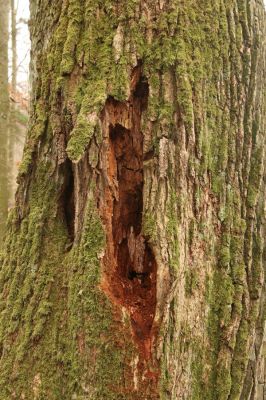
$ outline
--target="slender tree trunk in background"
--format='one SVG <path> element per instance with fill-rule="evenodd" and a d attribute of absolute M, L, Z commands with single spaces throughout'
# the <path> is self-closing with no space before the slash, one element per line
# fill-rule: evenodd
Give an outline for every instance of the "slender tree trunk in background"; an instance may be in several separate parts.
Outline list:
<path fill-rule="evenodd" d="M 15 4 L 15 0 L 11 0 L 11 32 L 12 52 L 12 90 L 16 91 L 17 87 L 17 22 L 16 20 L 17 12 Z"/>
<path fill-rule="evenodd" d="M 5 0 L 0 0 L 0 238 L 4 237 L 3 236 L 8 210 L 8 133 L 9 105 L 8 78 L 8 39 L 9 35 L 8 31 L 9 5 Z"/>
<path fill-rule="evenodd" d="M 266 395 L 264 383 L 265 259 L 264 249 L 265 225 L 264 203 L 265 189 L 264 160 L 265 134 L 265 13 L 262 1 L 189 0 L 151 1 L 133 0 L 121 1 L 46 0 L 31 2 L 32 74 L 32 99 L 30 125 L 22 164 L 15 208 L 10 215 L 7 234 L 1 262 L 0 397 L 4 399 L 100 399 L 262 400 Z"/>
<path fill-rule="evenodd" d="M 15 181 L 16 177 L 13 176 L 14 170 L 13 166 L 15 163 L 15 150 L 16 142 L 18 134 L 18 129 L 16 121 L 17 105 L 14 100 L 10 102 L 10 107 L 9 130 L 9 175 L 10 193 L 10 197 L 9 201 L 13 206 L 14 202 L 13 199 L 15 192 Z M 17 35 L 16 16 L 15 1 L 11 0 L 11 35 L 12 57 L 12 65 L 11 92 L 11 96 L 15 97 L 17 89 Z"/>
<path fill-rule="evenodd" d="M 9 134 L 9 204 L 14 206 L 14 197 L 17 186 L 16 179 L 18 171 L 17 162 L 20 161 L 22 153 L 25 135 L 25 119 L 27 119 L 25 112 L 21 107 L 21 105 L 18 101 L 18 95 L 19 93 L 17 85 L 17 75 L 18 71 L 17 58 L 17 11 L 15 3 L 15 0 L 11 0 L 11 34 L 12 56 L 12 65 L 11 94 L 12 100 L 10 103 Z"/>

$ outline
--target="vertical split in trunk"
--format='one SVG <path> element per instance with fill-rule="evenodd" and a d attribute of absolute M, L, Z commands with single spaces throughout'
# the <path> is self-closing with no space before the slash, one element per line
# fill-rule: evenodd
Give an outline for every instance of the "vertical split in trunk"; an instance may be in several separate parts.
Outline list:
<path fill-rule="evenodd" d="M 104 261 L 107 283 L 107 290 L 115 302 L 126 308 L 130 316 L 134 339 L 144 359 L 149 359 L 150 355 L 153 333 L 153 325 L 156 303 L 156 261 L 151 248 L 142 230 L 143 192 L 144 179 L 143 174 L 143 135 L 141 131 L 141 115 L 146 106 L 148 95 L 148 84 L 141 76 L 139 67 L 133 72 L 131 96 L 128 101 L 123 103 L 109 97 L 103 115 L 103 124 L 105 132 L 105 145 L 109 148 L 106 164 L 109 187 L 105 193 L 105 206 L 102 212 L 107 234 L 107 248 Z"/>
<path fill-rule="evenodd" d="M 67 159 L 64 164 L 63 169 L 64 167 L 64 182 L 61 195 L 59 204 L 63 212 L 63 218 L 64 218 L 68 233 L 68 236 L 72 247 L 74 239 L 75 233 L 75 212 L 74 189 L 74 177 L 71 160 Z"/>

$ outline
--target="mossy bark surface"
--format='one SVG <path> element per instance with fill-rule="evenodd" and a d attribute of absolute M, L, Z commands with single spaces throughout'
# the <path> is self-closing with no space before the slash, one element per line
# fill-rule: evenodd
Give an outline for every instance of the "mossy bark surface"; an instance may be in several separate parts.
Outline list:
<path fill-rule="evenodd" d="M 1 351 L 0 374 L 0 397 L 4 399 L 95 400 L 114 399 L 263 400 L 264 387 L 265 217 L 265 93 L 265 11 L 262 1 L 229 0 L 145 1 L 46 0 L 39 2 L 31 0 L 32 76 L 32 94 L 30 124 L 20 170 L 16 204 L 9 217 L 7 234 L 1 255 L 0 290 L 0 339 Z"/>

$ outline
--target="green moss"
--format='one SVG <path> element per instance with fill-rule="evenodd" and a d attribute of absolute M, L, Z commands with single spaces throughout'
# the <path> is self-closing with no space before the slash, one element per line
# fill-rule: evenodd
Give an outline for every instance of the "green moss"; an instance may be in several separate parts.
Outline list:
<path fill-rule="evenodd" d="M 241 201 L 240 192 L 234 187 L 229 187 L 226 192 L 226 205 L 223 211 L 222 226 L 222 236 L 220 245 L 219 268 L 215 273 L 213 287 L 209 298 L 211 305 L 211 311 L 209 317 L 209 335 L 212 346 L 212 353 L 213 373 L 211 379 L 211 389 L 215 398 L 223 399 L 227 399 L 230 393 L 230 400 L 238 399 L 242 386 L 248 359 L 248 339 L 252 326 L 258 315 L 258 306 L 253 302 L 248 312 L 243 297 L 247 289 L 246 278 L 245 251 L 249 252 L 249 247 L 252 242 L 252 238 L 249 234 L 250 230 L 250 222 L 243 220 L 241 210 Z M 248 288 L 251 294 L 254 289 L 255 299 L 260 288 L 260 276 L 261 254 L 258 250 L 258 270 L 256 273 L 256 261 L 252 269 L 254 274 L 254 287 L 251 280 L 249 277 Z M 240 320 L 240 326 L 237 333 L 227 337 L 227 333 L 235 320 Z M 233 351 L 233 357 L 228 355 L 228 345 Z M 231 373 L 228 368 L 229 363 L 232 363 Z M 256 248 L 256 242 L 254 244 Z"/>
<path fill-rule="evenodd" d="M 196 271 L 188 270 L 186 271 L 185 272 L 185 293 L 187 297 L 189 297 L 193 295 L 198 285 L 198 279 Z"/>
<path fill-rule="evenodd" d="M 169 338 L 173 337 L 174 332 L 175 328 L 174 323 L 173 314 L 175 307 L 175 300 L 173 300 L 170 305 L 170 309 L 169 322 L 167 329 L 167 336 L 169 337 L 164 337 L 163 347 L 162 352 L 162 356 L 160 360 L 160 370 L 159 391 L 160 399 L 168 400 L 169 396 L 169 392 L 171 391 L 172 383 L 172 376 L 169 370 L 169 360 L 167 357 L 167 355 L 170 350 L 173 355 L 177 352 L 176 343 Z M 161 326 L 161 331 L 159 336 L 165 334 L 165 326 Z"/>
<path fill-rule="evenodd" d="M 39 100 L 36 105 L 33 113 L 33 117 L 31 117 L 31 121 L 28 135 L 26 143 L 24 150 L 22 161 L 19 167 L 19 177 L 25 175 L 28 171 L 32 161 L 32 157 L 37 145 L 40 138 L 45 133 L 47 122 L 47 115 L 46 106 L 42 100 Z"/>
<path fill-rule="evenodd" d="M 205 358 L 202 344 L 196 340 L 193 344 L 193 359 L 191 367 L 192 379 L 192 389 L 191 400 L 201 400 L 204 396 L 206 400 L 210 399 L 208 398 L 210 397 L 206 397 L 204 389 L 205 386 L 203 377 L 204 373 L 204 358 Z"/>
<path fill-rule="evenodd" d="M 10 277 L 10 283 L 6 281 L 7 277 L 3 269 L 0 281 L 5 277 L 4 285 L 10 284 L 7 306 L 8 313 L 2 312 L 1 323 L 0 342 L 6 349 L 6 356 L 2 361 L 2 367 L 0 377 L 0 393 L 2 397 L 9 396 L 8 386 L 11 381 L 16 388 L 16 395 L 20 396 L 24 391 L 29 399 L 32 395 L 32 387 L 28 383 L 34 381 L 36 374 L 40 374 L 41 385 L 39 389 L 40 398 L 48 397 L 55 400 L 59 397 L 66 400 L 73 396 L 83 396 L 87 393 L 85 387 L 90 381 L 90 392 L 93 391 L 94 399 L 117 399 L 117 391 L 123 385 L 124 361 L 130 356 L 133 347 L 129 340 L 123 347 L 121 334 L 113 324 L 112 307 L 108 299 L 99 288 L 100 278 L 100 269 L 99 256 L 105 244 L 105 235 L 93 203 L 89 201 L 81 240 L 79 246 L 75 246 L 65 258 L 65 249 L 67 241 L 67 232 L 63 222 L 53 210 L 51 204 L 56 197 L 52 187 L 44 196 L 43 188 L 52 183 L 44 180 L 44 174 L 42 179 L 38 180 L 39 184 L 33 187 L 31 193 L 31 204 L 34 204 L 27 218 L 23 222 L 23 230 L 17 232 L 16 242 L 24 249 L 14 254 L 11 262 L 17 261 L 17 265 Z M 39 177 L 47 171 L 47 164 L 40 165 L 37 172 Z M 9 334 L 16 334 L 18 338 L 9 348 Z M 10 378 L 12 365 L 17 365 L 19 372 Z M 125 321 L 125 325 L 130 339 L 130 323 Z M 32 353 L 36 354 L 34 367 L 31 363 Z M 68 318 L 66 319 L 66 304 L 68 304 Z M 98 355 L 96 362 L 94 356 L 96 351 Z M 60 372 L 56 366 L 60 364 Z M 9 375 L 4 372 L 9 370 Z"/>
<path fill-rule="evenodd" d="M 155 241 L 157 232 L 156 227 L 156 223 L 155 216 L 154 214 L 150 212 L 146 212 L 143 217 L 143 231 L 145 236 L 149 238 L 152 242 Z"/>
<path fill-rule="evenodd" d="M 90 388 L 95 399 L 116 399 L 117 395 L 115 389 L 123 384 L 123 360 L 130 348 L 130 343 L 123 351 L 119 344 L 121 340 L 119 332 L 113 327 L 112 307 L 108 300 L 99 288 L 100 278 L 100 271 L 99 256 L 104 246 L 105 237 L 101 222 L 96 212 L 93 203 L 89 201 L 87 211 L 84 229 L 81 240 L 80 245 L 72 250 L 72 254 L 68 258 L 68 263 L 70 270 L 68 307 L 70 312 L 68 329 L 71 348 L 69 355 L 71 362 L 70 378 L 73 382 L 69 382 L 72 392 L 79 396 L 83 393 L 80 377 L 90 383 Z M 90 361 L 77 358 L 78 351 L 78 339 L 84 336 L 84 350 L 87 355 L 91 355 Z M 97 352 L 96 361 L 92 355 Z"/>
<path fill-rule="evenodd" d="M 85 149 L 89 144 L 90 140 L 97 130 L 100 130 L 99 126 L 100 122 L 98 117 L 99 111 L 103 108 L 106 98 L 106 87 L 104 81 L 99 81 L 96 83 L 89 83 L 86 90 L 87 94 L 83 97 L 80 110 L 77 119 L 75 126 L 71 134 L 70 139 L 67 146 L 67 151 L 69 158 L 73 161 L 78 162 L 84 153 Z"/>
<path fill-rule="evenodd" d="M 26 175 L 26 174 L 28 171 L 32 161 L 32 156 L 33 152 L 30 148 L 26 146 L 24 149 L 23 156 L 23 158 L 19 166 L 19 174 L 18 179 L 22 176 Z"/>
<path fill-rule="evenodd" d="M 217 379 L 216 377 L 217 387 L 217 400 L 227 400 L 230 393 L 232 382 L 231 372 L 230 369 L 223 365 L 221 368 L 218 368 Z"/>
<path fill-rule="evenodd" d="M 72 132 L 71 137 L 68 143 L 67 151 L 69 158 L 73 161 L 78 162 L 82 156 L 92 137 L 96 126 L 96 122 L 88 122 L 85 117 L 80 116 L 78 119 L 77 125 Z"/>
<path fill-rule="evenodd" d="M 240 396 L 243 384 L 243 381 L 245 376 L 245 372 L 248 360 L 248 349 L 249 327 L 248 320 L 242 319 L 240 325 L 237 335 L 236 344 L 234 352 L 234 356 L 231 369 L 232 386 L 229 399 L 232 400 L 238 399 Z"/>
<path fill-rule="evenodd" d="M 262 287 L 262 283 L 263 269 L 262 267 L 263 263 L 263 241 L 261 237 L 259 232 L 257 232 L 253 237 L 252 259 L 253 261 L 250 279 L 249 285 L 250 289 L 250 294 L 252 299 L 255 300 L 259 299 Z"/>
<path fill-rule="evenodd" d="M 124 382 L 134 349 L 128 320 L 122 328 L 113 316 L 114 308 L 100 288 L 101 269 L 100 262 L 105 240 L 101 223 L 90 194 L 83 228 L 72 249 L 60 203 L 63 187 L 62 178 L 54 166 L 44 161 L 49 156 L 63 124 L 68 141 L 67 152 L 71 161 L 78 162 L 85 153 L 93 136 L 101 145 L 100 116 L 108 96 L 125 102 L 129 93 L 130 75 L 137 59 L 142 61 L 143 74 L 149 83 L 149 102 L 144 125 L 150 129 L 155 158 L 159 153 L 159 141 L 162 136 L 172 138 L 177 166 L 170 165 L 167 175 L 166 233 L 169 246 L 171 273 L 175 275 L 179 265 L 179 231 L 186 223 L 182 218 L 190 198 L 176 187 L 180 180 L 179 161 L 184 139 L 189 159 L 187 177 L 193 188 L 194 224 L 189 225 L 188 244 L 191 248 L 198 240 L 197 231 L 203 239 L 210 228 L 203 214 L 207 192 L 213 205 L 213 218 L 220 217 L 215 230 L 219 242 L 211 259 L 218 257 L 218 261 L 206 278 L 206 296 L 210 304 L 209 325 L 209 344 L 203 349 L 198 349 L 202 343 L 189 343 L 192 333 L 181 329 L 183 341 L 175 341 L 175 298 L 172 302 L 161 366 L 161 397 L 167 399 L 172 386 L 171 361 L 180 355 L 178 345 L 184 346 L 184 354 L 193 347 L 191 373 L 193 381 L 192 399 L 226 400 L 232 387 L 232 400 L 238 397 L 246 367 L 247 339 L 258 314 L 258 299 L 261 290 L 262 250 L 258 220 L 252 227 L 254 213 L 258 200 L 262 169 L 262 151 L 259 147 L 259 117 L 252 118 L 258 53 L 257 38 L 254 30 L 254 49 L 250 54 L 249 7 L 244 0 L 238 0 L 239 22 L 234 1 L 172 1 L 148 20 L 145 14 L 137 20 L 139 1 L 132 0 L 114 5 L 112 1 L 72 0 L 50 10 L 51 27 L 49 41 L 36 61 L 37 78 L 33 88 L 33 98 L 37 100 L 31 116 L 29 133 L 20 172 L 22 183 L 17 197 L 23 200 L 9 222 L 7 239 L 1 256 L 0 289 L 0 343 L 3 353 L 0 375 L 0 398 L 33 398 L 32 383 L 40 373 L 39 399 L 67 400 L 71 398 L 116 399 L 130 398 L 130 393 L 123 394 Z M 242 118 L 236 105 L 246 99 L 244 118 L 244 135 L 241 180 L 236 179 L 233 166 L 239 167 Z M 156 242 L 156 218 L 148 213 L 143 216 L 144 233 L 151 241 Z M 185 276 L 186 297 L 193 296 L 198 285 L 196 271 L 192 268 Z M 118 60 L 114 58 L 113 40 L 119 23 L 123 28 L 123 45 Z M 240 321 L 239 332 L 228 339 L 232 321 Z M 24 181 L 22 177 L 28 173 L 38 149 L 38 166 L 33 165 L 30 178 Z M 244 294 L 248 289 L 252 302 L 249 310 L 245 309 Z M 246 210 L 241 195 L 247 189 L 247 221 L 242 220 Z M 233 360 L 231 369 L 227 351 L 231 349 Z M 210 178 L 213 193 L 208 193 Z M 251 165 L 249 147 L 252 142 Z M 24 208 L 24 200 L 30 205 Z M 248 288 L 246 280 L 248 270 Z"/>
<path fill-rule="evenodd" d="M 75 51 L 79 38 L 83 19 L 83 15 L 82 4 L 79 0 L 70 0 L 68 7 L 68 23 L 66 40 L 65 40 L 62 57 L 60 69 L 61 69 L 61 75 L 70 74 L 74 68 L 75 62 Z"/>
<path fill-rule="evenodd" d="M 169 388 L 171 379 L 170 378 L 168 369 L 165 358 L 164 357 L 160 365 L 161 374 L 160 383 L 160 399 L 165 400 L 169 399 L 168 398 Z M 166 350 L 164 347 L 164 353 L 162 354 L 165 354 Z"/>
<path fill-rule="evenodd" d="M 170 265 L 172 269 L 172 272 L 176 272 L 176 271 L 179 267 L 179 243 L 178 234 L 179 224 L 176 207 L 176 197 L 177 195 L 173 190 L 170 194 L 167 210 L 167 216 L 168 220 L 166 228 L 166 230 L 168 234 L 168 239 L 170 244 L 171 250 Z"/>
<path fill-rule="evenodd" d="M 255 207 L 257 203 L 258 195 L 260 190 L 260 186 L 262 175 L 262 154 L 263 150 L 262 147 L 258 147 L 258 148 L 254 150 L 251 165 L 249 177 L 249 181 L 247 197 L 247 203 L 250 208 Z"/>
<path fill-rule="evenodd" d="M 56 214 L 54 182 L 50 177 L 50 163 L 40 162 L 35 172 L 36 181 L 31 183 L 29 190 L 30 207 L 19 228 L 17 209 L 8 223 L 13 233 L 14 250 L 1 269 L 2 291 L 9 287 L 8 295 L 5 300 L 8 305 L 8 313 L 1 313 L 1 324 L 0 339 L 1 345 L 9 349 L 3 362 L 11 377 L 10 379 L 1 371 L 0 377 L 1 387 L 0 393 L 2 397 L 6 398 L 8 391 L 3 388 L 16 380 L 16 392 L 21 394 L 26 382 L 29 382 L 35 369 L 30 370 L 27 357 L 31 355 L 31 345 L 42 337 L 45 331 L 48 318 L 52 312 L 54 304 L 49 299 L 52 288 L 51 283 L 58 270 L 55 261 L 60 263 L 60 257 L 66 242 L 66 231 L 59 221 L 58 228 L 54 224 L 51 231 L 47 225 L 48 214 L 51 222 Z M 12 373 L 12 365 L 20 365 L 19 373 Z M 49 243 L 45 240 L 44 229 L 49 237 Z M 17 339 L 12 341 L 10 334 L 14 335 Z M 30 386 L 26 390 L 30 399 Z M 7 270 L 11 270 L 9 274 L 5 274 Z M 37 369 L 39 364 L 35 359 Z M 12 342 L 12 348 L 8 346 Z"/>

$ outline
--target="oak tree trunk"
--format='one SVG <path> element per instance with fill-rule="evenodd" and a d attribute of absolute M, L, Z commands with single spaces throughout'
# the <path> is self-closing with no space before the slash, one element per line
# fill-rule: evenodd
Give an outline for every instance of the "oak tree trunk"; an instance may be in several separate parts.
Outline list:
<path fill-rule="evenodd" d="M 6 239 L 1 258 L 0 397 L 4 399 L 80 399 L 263 400 L 266 395 L 264 372 L 265 232 L 265 179 L 264 166 L 265 132 L 265 10 L 261 0 L 185 0 L 153 1 L 31 0 L 32 78 L 32 100 L 29 132 L 20 171 L 16 205 L 10 214 Z"/>

